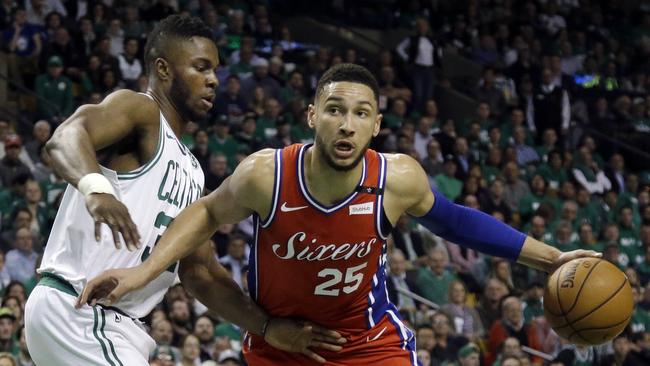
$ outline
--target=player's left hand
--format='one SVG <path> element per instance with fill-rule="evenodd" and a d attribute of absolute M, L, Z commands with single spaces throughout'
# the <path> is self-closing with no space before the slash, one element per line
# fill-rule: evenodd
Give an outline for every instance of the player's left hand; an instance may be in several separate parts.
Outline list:
<path fill-rule="evenodd" d="M 284 351 L 300 353 L 320 363 L 326 363 L 325 359 L 313 351 L 311 348 L 318 348 L 324 350 L 337 352 L 342 349 L 341 345 L 347 340 L 334 330 L 329 330 L 315 324 L 290 319 L 280 318 L 270 318 L 264 338 L 267 343 L 276 348 Z"/>
<path fill-rule="evenodd" d="M 563 264 L 575 259 L 587 257 L 600 258 L 602 257 L 602 253 L 597 252 L 592 250 L 584 250 L 581 249 L 567 252 L 562 252 L 551 265 L 551 271 L 548 273 L 552 273 Z"/>

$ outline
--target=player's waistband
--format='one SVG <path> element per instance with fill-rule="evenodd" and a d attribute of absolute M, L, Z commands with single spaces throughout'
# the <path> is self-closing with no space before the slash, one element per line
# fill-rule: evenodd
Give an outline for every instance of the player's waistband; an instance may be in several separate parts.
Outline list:
<path fill-rule="evenodd" d="M 39 279 L 38 285 L 41 285 L 56 289 L 72 296 L 77 297 L 79 296 L 77 292 L 72 285 L 68 281 L 61 277 L 55 274 L 47 272 L 42 272 L 40 281 Z M 107 310 L 111 310 L 123 316 L 134 319 L 118 308 L 100 304 L 96 304 L 99 306 Z"/>

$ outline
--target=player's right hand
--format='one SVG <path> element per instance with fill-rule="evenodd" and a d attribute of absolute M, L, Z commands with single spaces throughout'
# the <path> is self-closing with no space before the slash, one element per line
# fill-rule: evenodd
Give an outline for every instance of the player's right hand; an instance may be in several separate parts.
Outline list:
<path fill-rule="evenodd" d="M 124 239 L 127 249 L 131 251 L 136 250 L 140 245 L 140 236 L 136 226 L 132 219 L 126 206 L 111 194 L 97 193 L 86 195 L 86 206 L 95 223 L 95 238 L 98 242 L 101 237 L 101 225 L 106 224 L 110 229 L 112 233 L 116 249 L 121 249 L 120 232 Z"/>
<path fill-rule="evenodd" d="M 113 269 L 105 271 L 87 283 L 77 301 L 75 306 L 77 309 L 86 304 L 93 306 L 100 302 L 105 305 L 110 306 L 116 302 L 127 293 L 143 287 L 146 283 L 141 281 L 142 277 L 138 273 L 137 266 L 131 268 Z"/>
<path fill-rule="evenodd" d="M 282 318 L 270 318 L 264 338 L 264 340 L 270 345 L 278 349 L 290 352 L 301 353 L 319 363 L 326 363 L 325 359 L 313 351 L 311 348 L 317 348 L 329 351 L 337 352 L 342 349 L 341 345 L 345 343 L 346 339 L 337 332 L 332 330 L 327 329 L 312 323 Z"/>

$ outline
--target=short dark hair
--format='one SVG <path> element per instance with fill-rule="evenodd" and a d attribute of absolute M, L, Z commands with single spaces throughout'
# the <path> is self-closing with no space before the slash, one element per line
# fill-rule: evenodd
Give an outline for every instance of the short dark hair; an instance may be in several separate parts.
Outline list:
<path fill-rule="evenodd" d="M 166 57 L 166 53 L 168 52 L 167 45 L 174 41 L 181 39 L 188 39 L 195 36 L 213 39 L 211 29 L 205 25 L 201 19 L 197 17 L 191 17 L 184 15 L 175 14 L 167 17 L 157 24 L 149 35 L 145 47 L 145 64 L 148 72 L 150 72 L 154 61 L 160 57 Z"/>
<path fill-rule="evenodd" d="M 378 104 L 379 96 L 379 86 L 377 80 L 367 68 L 359 65 L 348 63 L 341 63 L 330 68 L 325 72 L 319 80 L 316 89 L 316 98 L 318 98 L 323 91 L 325 86 L 333 82 L 339 82 L 344 81 L 362 84 L 368 86 L 373 92 L 375 100 Z"/>

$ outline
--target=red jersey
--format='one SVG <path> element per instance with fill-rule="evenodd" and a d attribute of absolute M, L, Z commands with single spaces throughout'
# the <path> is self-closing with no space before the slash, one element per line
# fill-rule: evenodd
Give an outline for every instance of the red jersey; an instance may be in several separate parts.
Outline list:
<path fill-rule="evenodd" d="M 380 231 L 382 190 L 385 182 L 386 163 L 384 157 L 372 150 L 367 150 L 362 161 L 362 173 L 358 189 L 336 205 L 328 206 L 319 203 L 309 192 L 306 186 L 304 170 L 304 156 L 310 145 L 293 145 L 277 152 L 274 197 L 271 213 L 265 221 L 257 220 L 255 246 L 251 256 L 251 276 L 249 286 L 252 296 L 266 311 L 275 316 L 304 318 L 340 331 L 358 332 L 374 326 L 387 310 L 388 300 L 384 284 L 386 253 L 385 235 Z"/>
<path fill-rule="evenodd" d="M 306 183 L 304 168 L 305 153 L 311 145 L 294 145 L 276 151 L 274 190 L 272 208 L 266 220 L 255 217 L 255 242 L 250 254 L 248 284 L 252 298 L 273 316 L 305 319 L 345 334 L 360 334 L 380 324 L 392 322 L 400 348 L 405 349 L 413 340 L 412 334 L 399 320 L 397 308 L 389 302 L 385 284 L 386 246 L 385 240 L 390 232 L 390 225 L 384 217 L 382 204 L 386 177 L 386 158 L 376 151 L 367 150 L 362 160 L 362 173 L 357 188 L 339 203 L 329 206 L 319 203 L 309 192 Z M 415 363 L 415 357 L 412 351 L 404 358 Z"/>

